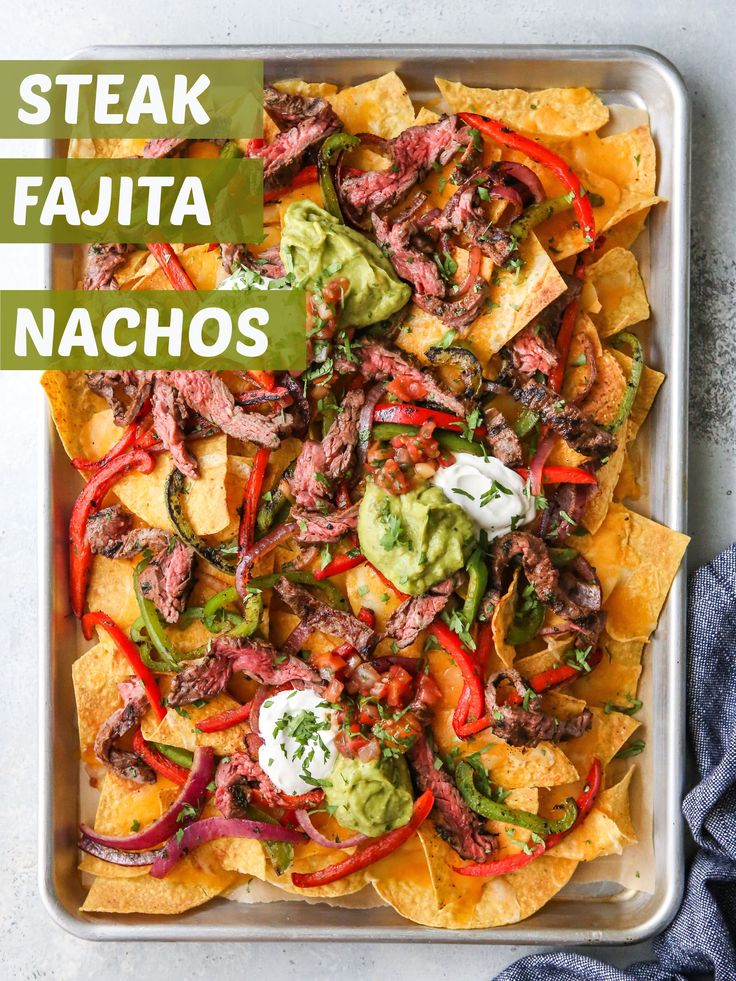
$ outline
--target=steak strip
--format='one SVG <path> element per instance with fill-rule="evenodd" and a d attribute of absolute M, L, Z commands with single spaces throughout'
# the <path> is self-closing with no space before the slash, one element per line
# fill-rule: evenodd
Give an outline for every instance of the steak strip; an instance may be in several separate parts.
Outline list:
<path fill-rule="evenodd" d="M 359 504 L 357 503 L 348 508 L 336 511 L 326 515 L 297 508 L 291 508 L 290 520 L 295 521 L 299 527 L 295 537 L 301 544 L 312 544 L 336 542 L 344 536 L 357 528 Z"/>
<path fill-rule="evenodd" d="M 435 799 L 432 813 L 437 831 L 462 858 L 476 862 L 484 862 L 498 847 L 497 838 L 485 829 L 481 820 L 465 803 L 450 774 L 445 769 L 436 767 L 436 756 L 426 737 L 420 737 L 406 755 L 420 792 L 431 791 Z"/>
<path fill-rule="evenodd" d="M 114 423 L 120 427 L 128 427 L 139 414 L 146 400 L 150 395 L 155 373 L 151 371 L 109 371 L 86 372 L 86 382 L 91 391 L 103 398 L 112 410 Z"/>
<path fill-rule="evenodd" d="M 317 630 L 329 635 L 341 638 L 349 643 L 360 653 L 365 654 L 375 646 L 378 638 L 372 629 L 352 615 L 335 609 L 313 596 L 306 590 L 282 577 L 276 581 L 275 589 L 284 601 L 301 620 L 307 622 L 313 631 Z"/>
<path fill-rule="evenodd" d="M 418 366 L 410 361 L 407 356 L 376 341 L 369 341 L 362 344 L 360 370 L 362 375 L 372 380 L 385 380 L 398 377 L 423 384 L 427 391 L 426 399 L 440 407 L 460 416 L 465 416 L 466 406 L 461 399 L 449 391 L 438 381 L 430 370 Z"/>
<path fill-rule="evenodd" d="M 120 776 L 138 783 L 155 783 L 156 775 L 152 768 L 142 761 L 135 753 L 117 748 L 114 743 L 131 730 L 138 727 L 149 707 L 149 702 L 145 690 L 137 680 L 131 679 L 118 683 L 117 687 L 124 704 L 111 715 L 102 725 L 96 735 L 94 745 L 95 756 L 104 767 Z"/>
<path fill-rule="evenodd" d="M 115 277 L 116 271 L 125 263 L 128 256 L 135 248 L 131 244 L 119 243 L 111 243 L 101 244 L 90 245 L 87 255 L 86 269 L 82 288 L 87 291 L 94 290 L 118 290 L 119 286 Z"/>
<path fill-rule="evenodd" d="M 393 639 L 400 650 L 411 645 L 422 631 L 428 627 L 443 610 L 447 604 L 454 589 L 454 579 L 451 577 L 433 588 L 424 596 L 410 597 L 403 601 L 391 615 L 386 624 L 384 637 Z"/>
<path fill-rule="evenodd" d="M 542 741 L 561 742 L 579 737 L 592 726 L 592 714 L 587 707 L 579 714 L 569 719 L 561 720 L 542 712 L 540 696 L 530 692 L 520 674 L 510 667 L 491 676 L 486 686 L 486 702 L 492 733 L 510 745 L 521 747 L 535 747 Z M 497 686 L 504 680 L 510 681 L 519 695 L 527 700 L 529 708 L 524 708 L 523 704 L 497 705 Z"/>

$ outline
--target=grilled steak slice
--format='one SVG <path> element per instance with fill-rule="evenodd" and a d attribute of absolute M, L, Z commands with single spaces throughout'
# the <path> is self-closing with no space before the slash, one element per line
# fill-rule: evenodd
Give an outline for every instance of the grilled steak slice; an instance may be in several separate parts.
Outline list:
<path fill-rule="evenodd" d="M 146 597 L 152 601 L 167 623 L 176 623 L 186 607 L 187 600 L 193 584 L 192 569 L 195 551 L 178 539 L 172 537 L 169 541 L 169 546 L 157 555 L 142 571 L 139 578 L 141 590 Z"/>
<path fill-rule="evenodd" d="M 347 176 L 342 180 L 339 191 L 346 212 L 355 223 L 363 224 L 368 216 L 375 212 L 385 212 L 401 202 L 415 185 L 426 177 L 433 165 L 447 163 L 459 150 L 463 155 L 458 166 L 472 167 L 478 155 L 474 153 L 472 135 L 455 114 L 426 125 L 410 127 L 391 140 L 366 140 L 367 144 L 390 158 L 391 168 Z"/>
<path fill-rule="evenodd" d="M 302 621 L 307 621 L 313 631 L 317 630 L 326 634 L 341 638 L 349 643 L 360 653 L 366 653 L 375 646 L 378 638 L 372 629 L 350 614 L 335 609 L 314 597 L 306 590 L 281 577 L 275 584 L 275 588 L 283 600 Z"/>
<path fill-rule="evenodd" d="M 155 431 L 164 446 L 170 453 L 174 464 L 179 471 L 192 479 L 196 479 L 199 473 L 197 461 L 186 447 L 183 428 L 188 416 L 187 406 L 177 391 L 166 379 L 166 372 L 158 372 L 154 384 L 151 401 L 153 422 Z"/>
<path fill-rule="evenodd" d="M 201 698 L 207 699 L 223 691 L 234 672 L 240 671 L 262 684 L 277 686 L 293 681 L 301 681 L 319 685 L 319 676 L 302 661 L 295 657 L 284 657 L 268 643 L 244 638 L 229 638 L 224 636 L 216 638 L 211 642 L 209 652 L 205 657 L 191 662 L 174 677 L 168 700 L 169 705 L 180 705 L 190 703 Z"/>
<path fill-rule="evenodd" d="M 215 779 L 216 786 L 214 803 L 226 818 L 241 817 L 247 816 L 247 807 L 252 790 L 257 790 L 260 799 L 267 806 L 278 807 L 284 804 L 284 796 L 273 783 L 257 761 L 247 752 L 238 752 L 222 760 L 217 769 Z M 248 740 L 249 747 L 252 741 L 249 735 Z"/>
<path fill-rule="evenodd" d="M 296 508 L 292 509 L 290 519 L 296 522 L 299 526 L 296 536 L 299 542 L 308 544 L 336 542 L 344 536 L 357 528 L 359 504 L 357 503 L 348 508 L 325 514 Z"/>
<path fill-rule="evenodd" d="M 517 375 L 510 391 L 513 397 L 539 416 L 541 422 L 557 433 L 575 450 L 585 456 L 600 460 L 612 454 L 616 447 L 615 437 L 605 428 L 595 423 L 577 407 L 567 402 L 556 392 L 531 378 L 522 380 Z"/>
<path fill-rule="evenodd" d="M 487 431 L 486 440 L 490 446 L 494 456 L 507 466 L 512 467 L 520 466 L 523 461 L 523 456 L 520 441 L 503 415 L 499 410 L 493 407 L 486 407 L 483 412 Z"/>
<path fill-rule="evenodd" d="M 132 529 L 132 516 L 119 505 L 114 505 L 99 511 L 88 518 L 86 532 L 86 537 L 93 553 L 113 557 L 120 548 L 123 540 Z"/>
<path fill-rule="evenodd" d="M 332 481 L 336 483 L 343 479 L 350 469 L 358 437 L 358 424 L 362 407 L 365 401 L 365 393 L 360 389 L 348 391 L 343 400 L 338 413 L 322 442 L 322 447 L 325 458 L 325 474 Z"/>
<path fill-rule="evenodd" d="M 160 138 L 148 140 L 143 149 L 143 157 L 157 159 L 173 156 L 179 153 L 191 143 L 192 139 L 172 138 Z"/>
<path fill-rule="evenodd" d="M 289 420 L 285 413 L 282 418 L 246 412 L 235 404 L 232 394 L 220 377 L 207 371 L 186 371 L 176 370 L 168 373 L 168 377 L 188 407 L 227 434 L 235 438 L 256 443 L 273 450 L 280 445 L 279 435 L 288 431 Z"/>
<path fill-rule="evenodd" d="M 268 279 L 278 279 L 285 276 L 286 272 L 280 257 L 279 247 L 275 246 L 256 255 L 250 252 L 246 244 L 229 244 L 225 243 L 220 245 L 222 266 L 229 275 L 239 265 L 247 267 L 259 275 Z"/>
<path fill-rule="evenodd" d="M 430 594 L 422 596 L 408 598 L 392 613 L 387 622 L 384 636 L 393 639 L 396 643 L 397 647 L 401 649 L 409 646 L 414 642 L 421 631 L 427 628 L 444 609 L 449 599 L 450 593 L 434 595 Z"/>
<path fill-rule="evenodd" d="M 496 265 L 505 265 L 516 248 L 516 244 L 509 232 L 493 224 L 484 213 L 482 198 L 503 199 L 513 207 L 512 218 L 520 214 L 524 204 L 520 191 L 515 188 L 511 178 L 493 164 L 475 171 L 466 182 L 447 202 L 438 223 L 440 230 L 445 234 L 461 235 L 471 243 L 478 246 L 485 255 L 491 258 Z"/>
<path fill-rule="evenodd" d="M 306 155 L 318 147 L 325 138 L 342 129 L 342 123 L 327 102 L 318 98 L 311 99 L 279 92 L 268 85 L 264 90 L 264 108 L 283 130 L 272 144 L 255 151 L 250 155 L 262 158 L 264 167 L 264 191 L 269 192 L 287 187 L 301 168 Z"/>
<path fill-rule="evenodd" d="M 156 781 L 156 773 L 134 753 L 116 748 L 114 743 L 131 730 L 139 726 L 149 706 L 148 698 L 141 684 L 137 680 L 132 679 L 118 683 L 118 690 L 123 700 L 123 707 L 118 709 L 102 724 L 95 738 L 94 747 L 95 756 L 107 769 L 137 783 L 152 783 Z"/>
<path fill-rule="evenodd" d="M 150 394 L 154 375 L 152 371 L 110 371 L 87 372 L 86 379 L 88 387 L 107 402 L 112 410 L 115 424 L 120 427 L 126 427 L 137 417 Z"/>
<path fill-rule="evenodd" d="M 446 292 L 446 285 L 442 278 L 437 264 L 432 257 L 436 249 L 437 242 L 422 235 L 419 224 L 412 216 L 415 204 L 404 215 L 400 216 L 392 223 L 375 213 L 371 215 L 375 236 L 379 245 L 387 254 L 398 276 L 410 283 L 416 295 L 443 298 Z M 420 195 L 417 200 L 422 203 L 426 196 Z"/>
<path fill-rule="evenodd" d="M 460 298 L 454 299 L 450 290 L 446 298 L 442 299 L 432 296 L 415 295 L 414 301 L 417 305 L 442 321 L 447 327 L 458 331 L 461 335 L 480 315 L 484 308 L 489 292 L 488 284 L 479 274 L 474 284 Z"/>
<path fill-rule="evenodd" d="M 328 500 L 331 489 L 324 473 L 326 466 L 326 460 L 322 443 L 307 439 L 303 444 L 299 456 L 296 461 L 293 475 L 289 478 L 288 482 L 297 504 L 304 509 L 313 510 Z"/>
<path fill-rule="evenodd" d="M 548 506 L 543 513 L 539 528 L 539 536 L 552 545 L 558 544 L 566 538 L 580 521 L 584 513 L 587 503 L 595 490 L 595 485 L 560 484 L 553 498 L 549 501 Z"/>
<path fill-rule="evenodd" d="M 115 277 L 115 273 L 125 262 L 129 253 L 133 251 L 133 245 L 121 243 L 109 243 L 107 244 L 94 244 L 88 249 L 86 269 L 83 284 L 83 290 L 118 290 L 119 286 Z"/>
<path fill-rule="evenodd" d="M 547 376 L 551 373 L 556 366 L 559 359 L 559 353 L 554 340 L 541 323 L 531 323 L 516 335 L 510 343 L 514 366 L 520 373 L 531 375 L 538 371 Z"/>
<path fill-rule="evenodd" d="M 497 838 L 485 829 L 480 818 L 467 806 L 450 775 L 444 768 L 437 768 L 435 755 L 427 739 L 423 737 L 416 741 L 407 756 L 418 788 L 421 792 L 429 790 L 434 794 L 435 800 L 432 813 L 437 831 L 462 858 L 476 862 L 486 861 L 489 855 L 497 849 Z"/>
<path fill-rule="evenodd" d="M 570 719 L 561 720 L 542 712 L 540 696 L 534 695 L 528 699 L 528 709 L 521 704 L 497 705 L 497 687 L 504 680 L 510 681 L 521 698 L 527 697 L 529 690 L 521 676 L 516 670 L 509 668 L 495 674 L 489 678 L 486 689 L 486 703 L 493 733 L 511 746 L 532 747 L 543 741 L 562 742 L 579 737 L 592 726 L 592 714 L 588 708 Z"/>
<path fill-rule="evenodd" d="M 362 374 L 372 380 L 384 380 L 398 377 L 423 384 L 427 391 L 427 400 L 455 414 L 465 416 L 466 407 L 462 400 L 450 392 L 436 379 L 431 371 L 419 367 L 411 362 L 406 355 L 391 349 L 376 341 L 368 341 L 361 348 L 361 362 L 360 369 Z"/>

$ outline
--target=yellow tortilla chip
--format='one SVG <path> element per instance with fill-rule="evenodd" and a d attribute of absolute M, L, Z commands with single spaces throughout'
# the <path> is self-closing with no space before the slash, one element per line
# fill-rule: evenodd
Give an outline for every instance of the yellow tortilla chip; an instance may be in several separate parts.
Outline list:
<path fill-rule="evenodd" d="M 517 568 L 508 589 L 495 606 L 492 619 L 492 633 L 496 653 L 504 666 L 509 667 L 513 664 L 516 654 L 516 648 L 507 642 L 506 638 L 509 628 L 513 622 L 518 601 L 517 592 L 520 573 Z"/>
<path fill-rule="evenodd" d="M 140 612 L 133 588 L 133 572 L 137 560 L 128 561 L 108 558 L 96 554 L 93 558 L 89 583 L 87 591 L 87 604 L 91 612 L 101 610 L 108 614 L 122 629 L 126 630 L 140 617 Z M 99 631 L 104 643 L 111 643 L 105 634 Z"/>
<path fill-rule="evenodd" d="M 436 83 L 452 112 L 471 111 L 500 120 L 514 129 L 543 138 L 568 138 L 599 129 L 609 121 L 609 108 L 589 89 L 582 87 L 553 88 L 528 92 L 520 89 L 503 89 L 471 88 L 459 83 L 436 78 Z"/>
<path fill-rule="evenodd" d="M 647 640 L 656 627 L 660 613 L 689 541 L 688 536 L 659 524 L 634 512 L 628 511 L 630 530 L 617 583 L 603 605 L 608 614 L 606 629 L 612 638 L 622 641 Z"/>
<path fill-rule="evenodd" d="M 640 462 L 636 446 L 629 444 L 625 456 L 620 476 L 614 492 L 614 498 L 618 501 L 628 500 L 637 502 L 641 495 L 641 488 L 639 481 Z"/>
<path fill-rule="evenodd" d="M 401 601 L 392 590 L 388 590 L 370 565 L 365 563 L 348 571 L 345 576 L 345 586 L 349 602 L 354 613 L 358 612 L 363 606 L 373 611 L 376 617 L 376 628 L 379 632 L 385 630 L 386 623 L 391 614 L 397 609 Z"/>
<path fill-rule="evenodd" d="M 394 71 L 358 85 L 342 89 L 336 95 L 328 96 L 328 100 L 342 121 L 347 132 L 352 133 L 370 133 L 386 138 L 392 138 L 399 135 L 405 129 L 413 125 L 415 115 L 412 103 L 404 84 Z"/>
<path fill-rule="evenodd" d="M 150 915 L 174 915 L 203 904 L 224 891 L 235 882 L 236 876 L 232 873 L 216 875 L 199 873 L 196 881 L 178 881 L 174 871 L 163 880 L 147 876 L 125 879 L 96 878 L 81 908 L 85 912 L 97 912 L 121 914 L 132 913 L 144 913 Z"/>
<path fill-rule="evenodd" d="M 106 644 L 98 643 L 75 661 L 72 665 L 72 677 L 76 701 L 80 748 L 83 758 L 93 760 L 93 745 L 97 732 L 104 721 L 123 704 L 117 688 L 117 683 L 131 677 L 132 672 L 125 657 Z"/>
<path fill-rule="evenodd" d="M 594 288 L 601 305 L 600 312 L 591 315 L 601 337 L 606 337 L 649 318 L 649 305 L 636 258 L 631 252 L 622 248 L 614 248 L 586 268 L 586 279 Z"/>
<path fill-rule="evenodd" d="M 645 366 L 643 370 L 636 396 L 627 423 L 627 438 L 630 442 L 636 437 L 651 408 L 659 389 L 665 379 L 665 375 L 655 369 Z M 611 349 L 611 353 L 618 362 L 627 378 L 631 375 L 632 360 L 627 354 L 617 349 Z"/>
<path fill-rule="evenodd" d="M 641 663 L 644 644 L 640 641 L 622 642 L 616 641 L 604 634 L 599 643 L 604 657 L 591 673 L 581 675 L 569 688 L 570 693 L 592 705 L 610 708 L 633 709 L 642 668 Z"/>
<path fill-rule="evenodd" d="M 212 290 L 216 288 L 220 266 L 219 257 L 219 250 L 210 250 L 210 245 L 205 243 L 184 248 L 179 254 L 179 258 L 185 270 L 198 290 Z M 128 288 L 147 290 L 165 290 L 173 288 L 166 275 L 155 260 L 151 257 L 150 271 L 143 275 L 132 284 L 126 284 Z M 141 269 L 139 274 L 143 274 L 145 270 Z"/>
<path fill-rule="evenodd" d="M 239 723 L 219 732 L 211 733 L 203 733 L 196 729 L 197 723 L 204 719 L 239 707 L 239 703 L 223 692 L 208 700 L 206 705 L 199 707 L 193 704 L 187 704 L 176 709 L 169 708 L 164 719 L 159 724 L 151 713 L 146 714 L 141 727 L 144 738 L 193 751 L 198 746 L 211 746 L 217 755 L 224 756 L 244 750 L 244 737 L 250 730 L 246 723 Z"/>
<path fill-rule="evenodd" d="M 583 514 L 581 523 L 591 534 L 598 531 L 604 521 L 615 492 L 626 456 L 626 446 L 623 439 L 619 439 L 616 449 L 605 464 L 596 471 L 598 484 L 587 503 Z"/>
<path fill-rule="evenodd" d="M 616 248 L 630 249 L 644 230 L 651 207 L 646 207 L 626 217 L 607 230 L 602 242 L 598 246 L 596 254 L 602 257 L 607 252 Z"/>
<path fill-rule="evenodd" d="M 593 808 L 581 825 L 574 830 L 555 846 L 553 853 L 555 857 L 580 861 L 590 861 L 601 856 L 621 853 L 626 845 L 636 843 L 638 839 L 631 820 L 629 802 L 629 786 L 635 767 L 631 767 L 621 781 L 600 793 Z"/>
<path fill-rule="evenodd" d="M 620 504 L 612 503 L 597 533 L 576 538 L 575 546 L 595 569 L 601 584 L 602 596 L 604 603 L 612 592 L 619 578 L 626 551 L 631 525 L 631 512 Z"/>
<path fill-rule="evenodd" d="M 52 370 L 42 373 L 41 382 L 48 400 L 53 421 L 65 450 L 70 457 L 86 455 L 82 425 L 105 406 L 104 400 L 90 390 L 86 382 L 86 374 L 81 371 L 71 371 Z M 119 429 L 118 439 L 121 433 Z"/>
<path fill-rule="evenodd" d="M 273 87 L 279 91 L 289 94 L 294 94 L 309 98 L 324 98 L 333 95 L 337 92 L 337 86 L 331 83 L 323 82 L 307 82 L 298 78 L 292 78 L 273 83 Z"/>
<path fill-rule="evenodd" d="M 596 756 L 604 766 L 608 764 L 640 725 L 639 721 L 630 716 L 614 711 L 607 713 L 602 709 L 595 707 L 590 707 L 594 719 L 591 728 L 580 737 L 565 743 L 565 750 L 569 758 L 576 768 L 581 779 L 585 778 Z M 556 699 L 561 700 L 568 697 L 555 692 Z"/>

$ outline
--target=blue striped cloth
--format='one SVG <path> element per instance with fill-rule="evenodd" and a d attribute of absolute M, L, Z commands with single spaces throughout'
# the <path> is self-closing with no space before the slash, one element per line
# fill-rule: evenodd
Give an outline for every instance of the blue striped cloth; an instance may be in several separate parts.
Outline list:
<path fill-rule="evenodd" d="M 656 961 L 638 962 L 623 971 L 577 952 L 560 951 L 523 958 L 498 975 L 497 981 L 630 981 L 677 981 L 704 977 L 722 981 L 736 981 L 736 543 L 694 574 L 690 582 L 689 619 L 688 711 L 691 747 L 697 762 L 701 781 L 686 795 L 682 809 L 698 849 L 688 876 L 683 903 L 671 926 L 653 942 Z"/>

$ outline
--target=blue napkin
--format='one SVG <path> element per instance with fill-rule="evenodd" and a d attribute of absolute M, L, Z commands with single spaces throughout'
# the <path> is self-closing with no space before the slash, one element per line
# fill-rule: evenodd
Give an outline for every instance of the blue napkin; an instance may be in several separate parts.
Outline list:
<path fill-rule="evenodd" d="M 703 976 L 720 981 L 736 980 L 736 543 L 694 574 L 690 580 L 689 621 L 688 705 L 690 738 L 701 780 L 685 797 L 682 809 L 698 849 L 688 876 L 683 903 L 671 926 L 653 942 L 656 961 L 635 963 L 624 971 L 575 952 L 560 951 L 523 958 L 498 975 L 497 981 L 568 981 L 573 978 L 588 981 L 678 981 Z"/>

